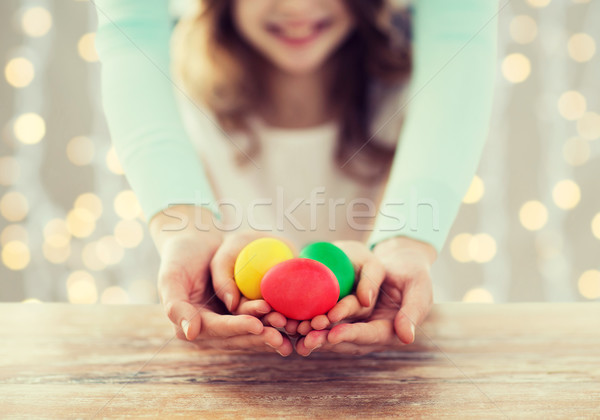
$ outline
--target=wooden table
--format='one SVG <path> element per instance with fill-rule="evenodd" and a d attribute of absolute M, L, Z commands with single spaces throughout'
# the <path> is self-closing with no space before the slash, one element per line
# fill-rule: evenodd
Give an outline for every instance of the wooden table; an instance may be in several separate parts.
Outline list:
<path fill-rule="evenodd" d="M 321 418 L 346 417 L 371 418 L 393 417 L 514 418 L 526 417 L 547 418 L 600 418 L 600 303 L 463 304 L 447 303 L 436 305 L 418 335 L 417 341 L 403 350 L 359 357 L 316 354 L 307 359 L 296 355 L 285 359 L 277 355 L 200 351 L 191 344 L 173 338 L 172 327 L 158 305 L 138 305 L 0 304 L 0 417 L 75 418 L 135 416 L 237 418 L 300 417 Z"/>

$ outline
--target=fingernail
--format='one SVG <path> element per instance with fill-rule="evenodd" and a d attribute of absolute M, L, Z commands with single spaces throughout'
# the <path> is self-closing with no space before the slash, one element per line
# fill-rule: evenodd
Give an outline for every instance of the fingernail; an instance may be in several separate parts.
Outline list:
<path fill-rule="evenodd" d="M 321 346 L 322 348 L 322 344 L 320 344 L 318 345 L 311 350 L 310 351 L 307 356 L 308 356 L 314 351 L 320 348 Z"/>
<path fill-rule="evenodd" d="M 369 307 L 372 306 L 373 300 L 373 296 L 374 294 L 372 289 L 370 289 L 369 292 L 369 305 L 368 305 Z"/>
<path fill-rule="evenodd" d="M 233 300 L 233 295 L 230 293 L 225 293 L 224 298 L 227 309 L 231 312 Z"/>
<path fill-rule="evenodd" d="M 186 337 L 187 340 L 188 336 L 189 322 L 184 319 L 181 322 L 181 327 Z"/>
<path fill-rule="evenodd" d="M 276 350 L 276 351 L 280 356 L 285 357 L 279 350 Z"/>
<path fill-rule="evenodd" d="M 416 337 L 415 336 L 415 325 L 411 323 L 412 338 L 412 341 L 414 341 Z"/>
<path fill-rule="evenodd" d="M 276 347 L 267 342 L 265 342 L 266 345 L 274 349 L 276 349 Z"/>

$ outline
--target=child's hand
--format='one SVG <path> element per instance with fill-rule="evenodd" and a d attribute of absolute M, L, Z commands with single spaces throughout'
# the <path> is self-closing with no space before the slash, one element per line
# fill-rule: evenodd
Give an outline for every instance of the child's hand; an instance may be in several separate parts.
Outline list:
<path fill-rule="evenodd" d="M 333 243 L 345 252 L 355 267 L 355 276 L 358 280 L 355 293 L 350 294 L 341 299 L 326 315 L 319 315 L 309 321 L 303 321 L 297 325 L 297 332 L 302 335 L 306 335 L 312 330 L 323 330 L 338 322 L 364 319 L 372 313 L 379 294 L 380 287 L 385 277 L 385 270 L 382 264 L 364 243 L 356 241 L 339 241 Z"/>
<path fill-rule="evenodd" d="M 264 325 L 279 328 L 285 327 L 287 320 L 285 316 L 272 310 L 269 304 L 262 299 L 250 300 L 242 296 L 234 280 L 234 266 L 238 255 L 244 247 L 254 240 L 265 237 L 274 237 L 270 234 L 252 231 L 232 233 L 225 239 L 215 254 L 210 265 L 213 286 L 217 295 L 231 313 L 241 315 L 251 315 L 261 319 Z M 291 342 L 289 352 L 287 352 L 287 346 L 289 339 L 285 338 L 285 349 L 281 349 L 286 355 L 291 353 Z M 283 241 L 294 251 L 294 246 L 284 238 L 277 238 Z"/>
<path fill-rule="evenodd" d="M 328 331 L 310 331 L 306 337 L 297 342 L 296 351 L 305 357 L 314 350 L 356 354 L 364 354 L 376 351 L 380 351 L 412 343 L 415 337 L 415 326 L 420 325 L 429 312 L 433 303 L 433 297 L 430 273 L 430 268 L 436 258 L 436 252 L 433 247 L 422 242 L 403 237 L 397 237 L 382 242 L 375 247 L 373 251 L 385 267 L 386 277 L 374 310 L 364 322 L 338 324 Z"/>
<path fill-rule="evenodd" d="M 159 295 L 167 316 L 173 323 L 178 339 L 191 341 L 200 346 L 209 346 L 222 349 L 235 349 L 261 351 L 277 351 L 284 355 L 290 354 L 292 350 L 291 343 L 274 328 L 265 327 L 259 319 L 250 315 L 229 315 L 215 293 L 210 280 L 210 262 L 223 241 L 219 230 L 202 231 L 195 228 L 193 221 L 195 211 L 201 211 L 203 217 L 210 217 L 210 211 L 204 209 L 198 210 L 191 206 L 178 206 L 170 209 L 172 214 L 176 212 L 191 219 L 183 229 L 171 230 L 176 219 L 159 214 L 150 223 L 151 232 L 161 258 L 158 286 Z"/>

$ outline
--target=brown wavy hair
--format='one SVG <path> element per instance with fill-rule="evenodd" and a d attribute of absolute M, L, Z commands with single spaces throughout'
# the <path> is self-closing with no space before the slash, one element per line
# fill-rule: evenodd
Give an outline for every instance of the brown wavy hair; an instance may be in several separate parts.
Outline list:
<path fill-rule="evenodd" d="M 347 175 L 367 185 L 388 174 L 395 149 L 395 142 L 384 146 L 370 130 L 371 121 L 379 107 L 370 95 L 372 84 L 379 84 L 381 91 L 393 92 L 392 87 L 405 83 L 410 76 L 411 66 L 410 18 L 407 10 L 393 12 L 386 0 L 344 0 L 355 19 L 356 27 L 330 58 L 334 64 L 335 77 L 330 92 L 338 108 L 335 113 L 340 123 L 336 160 Z M 265 81 L 261 79 L 260 67 L 266 60 L 237 31 L 232 18 L 232 0 L 199 0 L 197 12 L 180 20 L 174 29 L 174 72 L 193 99 L 201 102 L 213 112 L 225 132 L 245 131 L 249 141 L 245 153 L 252 156 L 259 152 L 259 143 L 250 129 L 247 119 L 263 96 Z M 237 157 L 240 164 L 250 161 L 240 153 Z"/>

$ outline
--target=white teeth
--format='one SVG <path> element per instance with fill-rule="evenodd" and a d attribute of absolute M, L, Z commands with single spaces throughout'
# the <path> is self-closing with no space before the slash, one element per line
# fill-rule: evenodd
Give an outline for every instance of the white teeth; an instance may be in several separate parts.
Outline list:
<path fill-rule="evenodd" d="M 289 38 L 294 38 L 299 39 L 308 37 L 314 33 L 315 29 L 313 26 L 302 26 L 304 27 L 288 28 L 282 28 L 282 34 Z"/>

